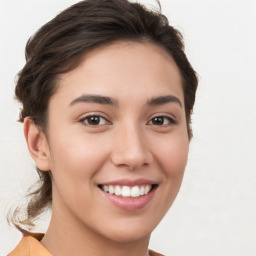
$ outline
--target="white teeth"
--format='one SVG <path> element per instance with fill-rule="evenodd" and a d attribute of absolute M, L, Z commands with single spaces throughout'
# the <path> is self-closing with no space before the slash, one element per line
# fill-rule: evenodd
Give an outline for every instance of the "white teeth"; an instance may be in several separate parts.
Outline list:
<path fill-rule="evenodd" d="M 109 187 L 106 185 L 104 185 L 103 188 L 104 191 L 107 192 L 109 191 Z"/>
<path fill-rule="evenodd" d="M 122 195 L 122 190 L 120 186 L 115 186 L 115 195 L 119 196 Z"/>
<path fill-rule="evenodd" d="M 148 194 L 152 188 L 152 185 L 133 186 L 131 187 L 127 186 L 113 185 L 104 185 L 102 188 L 104 191 L 110 193 L 108 194 L 113 194 L 117 196 L 128 197 L 132 197 L 134 198 L 142 196 Z"/>
<path fill-rule="evenodd" d="M 109 192 L 110 194 L 114 194 L 115 192 L 115 191 L 114 187 L 110 185 L 109 188 Z"/>
<path fill-rule="evenodd" d="M 140 189 L 140 195 L 144 195 L 145 193 L 145 188 L 142 186 Z"/>
<path fill-rule="evenodd" d="M 148 194 L 152 187 L 151 185 L 146 185 L 144 193 L 147 194 Z"/>
<path fill-rule="evenodd" d="M 130 187 L 126 186 L 123 186 L 122 191 L 122 196 L 125 197 L 130 197 L 131 195 L 131 191 Z"/>
<path fill-rule="evenodd" d="M 140 190 L 138 186 L 134 186 L 133 188 L 132 186 L 131 192 L 131 196 L 134 197 L 139 197 L 140 195 Z"/>

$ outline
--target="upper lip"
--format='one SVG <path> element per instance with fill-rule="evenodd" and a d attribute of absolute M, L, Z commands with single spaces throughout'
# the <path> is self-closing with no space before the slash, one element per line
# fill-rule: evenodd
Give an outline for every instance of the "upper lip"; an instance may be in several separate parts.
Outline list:
<path fill-rule="evenodd" d="M 102 185 L 117 185 L 128 186 L 145 185 L 153 185 L 158 183 L 154 181 L 147 179 L 141 178 L 139 179 L 133 179 L 135 180 L 129 179 L 121 179 L 107 182 L 101 183 L 99 184 Z"/>

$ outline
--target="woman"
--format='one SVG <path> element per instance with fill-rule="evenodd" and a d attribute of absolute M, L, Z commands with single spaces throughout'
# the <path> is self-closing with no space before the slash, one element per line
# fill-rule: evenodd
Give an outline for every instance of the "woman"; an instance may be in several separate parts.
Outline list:
<path fill-rule="evenodd" d="M 197 76 L 184 54 L 182 38 L 179 32 L 169 25 L 166 17 L 159 13 L 147 10 L 142 5 L 124 0 L 89 0 L 80 2 L 64 11 L 40 29 L 29 41 L 26 48 L 26 64 L 19 74 L 15 93 L 22 106 L 20 121 L 24 123 L 24 132 L 30 154 L 34 160 L 41 180 L 41 187 L 34 192 L 27 208 L 27 218 L 15 224 L 25 235 L 19 244 L 9 255 L 128 255 L 132 256 L 161 255 L 148 249 L 150 234 L 159 223 L 172 204 L 179 190 L 187 160 L 189 144 L 192 134 L 190 123 L 197 85 Z M 34 234 L 26 232 L 33 224 L 33 220 L 50 205 L 52 210 L 51 222 L 46 234 Z"/>

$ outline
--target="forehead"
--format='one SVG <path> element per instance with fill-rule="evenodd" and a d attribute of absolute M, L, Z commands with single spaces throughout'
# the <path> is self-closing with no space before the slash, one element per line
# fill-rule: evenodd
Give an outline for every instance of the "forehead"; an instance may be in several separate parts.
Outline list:
<path fill-rule="evenodd" d="M 155 95 L 149 95 L 157 93 L 160 94 L 172 93 L 183 101 L 182 82 L 181 76 L 178 68 L 171 56 L 167 51 L 156 45 L 149 43 L 145 43 L 126 41 L 117 42 L 94 49 L 86 53 L 79 65 L 73 70 L 60 76 L 56 95 L 66 94 L 66 97 L 76 97 L 83 93 L 113 95 L 119 96 L 123 93 L 132 96 L 136 95 L 142 97 L 148 95 L 149 98 Z"/>

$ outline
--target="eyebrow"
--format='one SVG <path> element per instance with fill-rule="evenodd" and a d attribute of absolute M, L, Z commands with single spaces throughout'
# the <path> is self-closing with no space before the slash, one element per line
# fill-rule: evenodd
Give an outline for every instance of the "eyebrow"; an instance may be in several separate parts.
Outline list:
<path fill-rule="evenodd" d="M 72 106 L 78 103 L 95 103 L 99 104 L 104 105 L 118 106 L 118 101 L 110 97 L 98 95 L 83 95 L 73 100 L 70 104 L 70 106 Z M 169 103 L 177 103 L 181 108 L 182 106 L 182 104 L 180 100 L 176 97 L 172 95 L 167 95 L 163 96 L 160 96 L 152 98 L 151 99 L 147 101 L 147 105 L 153 106 L 166 104 Z"/>
<path fill-rule="evenodd" d="M 81 103 L 95 103 L 103 105 L 108 105 L 117 106 L 118 104 L 118 102 L 112 98 L 110 97 L 98 95 L 83 95 L 73 100 L 70 104 L 70 106 L 73 106 L 74 104 Z"/>
<path fill-rule="evenodd" d="M 170 95 L 164 95 L 166 96 L 161 96 L 155 97 L 151 99 L 147 102 L 148 105 L 152 105 L 152 106 L 165 104 L 170 103 L 176 103 L 181 107 L 182 107 L 182 103 L 181 102 L 176 96 Z"/>

